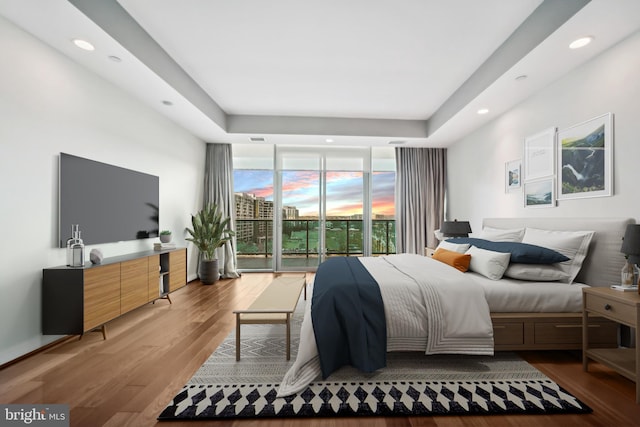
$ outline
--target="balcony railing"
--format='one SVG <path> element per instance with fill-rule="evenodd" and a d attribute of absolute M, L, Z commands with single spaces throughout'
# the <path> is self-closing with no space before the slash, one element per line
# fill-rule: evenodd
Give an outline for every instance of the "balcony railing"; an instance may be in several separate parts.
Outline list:
<path fill-rule="evenodd" d="M 237 219 L 236 224 L 236 235 L 238 250 L 238 267 L 244 269 L 257 264 L 243 261 L 259 257 L 270 259 L 273 255 L 273 224 L 271 220 L 259 219 Z M 283 258 L 291 257 L 318 258 L 318 237 L 319 221 L 311 219 L 283 219 L 282 250 Z M 326 256 L 363 256 L 362 220 L 344 219 L 326 220 L 325 233 Z M 372 221 L 372 255 L 379 255 L 395 253 L 395 221 L 388 219 Z"/>

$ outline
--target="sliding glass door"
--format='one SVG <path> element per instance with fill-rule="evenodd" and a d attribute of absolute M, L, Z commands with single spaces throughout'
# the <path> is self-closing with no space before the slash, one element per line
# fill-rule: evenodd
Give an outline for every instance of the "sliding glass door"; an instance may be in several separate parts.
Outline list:
<path fill-rule="evenodd" d="M 274 238 L 274 247 L 280 249 L 275 253 L 277 270 L 315 270 L 320 263 L 329 256 L 361 256 L 369 251 L 368 244 L 370 232 L 369 217 L 365 208 L 369 199 L 369 149 L 343 149 L 316 147 L 277 147 L 276 154 L 276 231 Z"/>
<path fill-rule="evenodd" d="M 279 172 L 281 183 L 281 207 L 277 221 L 279 221 L 278 234 L 280 251 L 276 254 L 277 270 L 303 270 L 312 269 L 320 263 L 321 248 L 322 248 L 320 227 L 321 209 L 321 171 L 300 169 L 303 165 L 297 168 L 292 170 L 283 170 Z"/>
<path fill-rule="evenodd" d="M 395 159 L 393 147 L 353 147 L 345 148 L 277 146 L 262 144 L 236 144 L 234 148 L 234 188 L 236 207 L 236 237 L 238 253 L 238 267 L 241 271 L 314 270 L 326 257 L 343 256 L 381 255 L 395 252 L 394 201 Z"/>

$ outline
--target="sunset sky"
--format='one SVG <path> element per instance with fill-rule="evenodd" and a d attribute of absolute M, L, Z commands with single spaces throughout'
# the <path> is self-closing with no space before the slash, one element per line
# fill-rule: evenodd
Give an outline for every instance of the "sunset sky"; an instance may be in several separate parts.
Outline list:
<path fill-rule="evenodd" d="M 358 172 L 327 172 L 327 216 L 348 216 L 356 214 L 362 214 L 362 174 Z M 312 171 L 284 171 L 283 176 L 283 204 L 287 206 L 294 206 L 299 209 L 300 216 L 318 216 L 319 173 Z M 234 170 L 234 191 L 252 194 L 273 201 L 273 171 L 251 170 Z M 394 172 L 389 172 L 373 173 L 373 215 L 394 215 Z"/>

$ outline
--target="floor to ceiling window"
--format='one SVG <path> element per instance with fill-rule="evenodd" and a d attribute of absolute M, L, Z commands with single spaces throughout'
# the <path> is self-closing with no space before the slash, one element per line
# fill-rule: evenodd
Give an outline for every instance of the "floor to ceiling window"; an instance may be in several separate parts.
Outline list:
<path fill-rule="evenodd" d="M 238 266 L 238 270 L 273 270 L 274 168 L 274 145 L 240 144 L 232 146 L 234 170 L 234 187 L 236 210 L 236 233 Z"/>
<path fill-rule="evenodd" d="M 356 256 L 395 253 L 394 200 L 395 176 L 395 162 L 393 148 L 298 147 L 288 146 L 279 147 L 248 145 L 234 145 L 234 189 L 236 200 L 236 220 L 238 251 L 238 268 L 242 270 L 314 270 L 327 256 Z"/>

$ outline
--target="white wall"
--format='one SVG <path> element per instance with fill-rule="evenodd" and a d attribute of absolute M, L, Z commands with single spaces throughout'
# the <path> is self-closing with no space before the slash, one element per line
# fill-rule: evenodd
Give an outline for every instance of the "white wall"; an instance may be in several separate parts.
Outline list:
<path fill-rule="evenodd" d="M 190 221 L 190 214 L 201 206 L 204 173 L 205 143 L 113 85 L 76 64 L 69 59 L 0 17 L 0 223 L 2 227 L 2 242 L 0 249 L 0 365 L 60 337 L 41 335 L 41 288 L 42 268 L 65 264 L 65 249 L 56 249 L 57 226 L 58 155 L 63 152 L 159 176 L 160 180 L 160 229 L 172 229 L 177 245 L 185 245 L 183 231 Z M 157 238 L 137 241 L 98 245 L 106 257 L 151 249 Z M 193 251 L 189 252 L 188 274 L 192 279 L 196 269 Z"/>
<path fill-rule="evenodd" d="M 640 218 L 640 200 L 638 189 L 640 178 L 640 50 L 640 33 L 636 33 L 620 43 L 567 75 L 470 135 L 452 145 L 448 150 L 448 219 L 470 219 L 473 231 L 481 229 L 482 218 L 489 217 L 625 217 Z M 608 112 L 614 113 L 614 195 L 610 197 L 566 200 L 558 201 L 557 207 L 541 209 L 524 208 L 522 192 L 505 194 L 504 172 L 505 162 L 523 157 L 524 138 L 553 127 L 565 128 Z"/>

